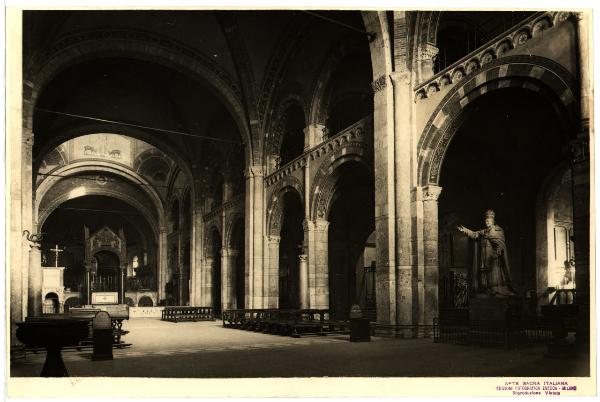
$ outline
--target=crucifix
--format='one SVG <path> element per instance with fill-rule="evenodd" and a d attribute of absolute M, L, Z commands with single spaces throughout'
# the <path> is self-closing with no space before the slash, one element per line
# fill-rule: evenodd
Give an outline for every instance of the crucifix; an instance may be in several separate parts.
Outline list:
<path fill-rule="evenodd" d="M 58 245 L 55 245 L 55 249 L 50 249 L 51 252 L 52 250 L 55 254 L 55 267 L 58 267 L 58 261 L 59 253 L 65 250 L 66 249 L 59 249 Z"/>

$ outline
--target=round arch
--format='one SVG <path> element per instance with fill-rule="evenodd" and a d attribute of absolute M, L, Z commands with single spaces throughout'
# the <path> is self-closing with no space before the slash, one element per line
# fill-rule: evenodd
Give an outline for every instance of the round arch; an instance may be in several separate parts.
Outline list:
<path fill-rule="evenodd" d="M 233 215 L 229 220 L 226 227 L 225 232 L 225 241 L 224 246 L 235 249 L 236 244 L 235 243 L 235 239 L 234 237 L 235 231 L 240 223 L 240 221 L 243 226 L 244 222 L 244 214 L 238 212 L 233 214 Z"/>
<path fill-rule="evenodd" d="M 192 181 L 193 175 L 190 166 L 190 161 L 181 156 L 186 154 L 176 145 L 161 140 L 160 137 L 151 135 L 146 131 L 130 127 L 119 126 L 112 124 L 106 124 L 90 124 L 79 126 L 78 128 L 64 131 L 61 136 L 56 136 L 48 140 L 39 151 L 40 157 L 36 159 L 36 165 L 34 165 L 34 170 L 37 174 L 39 167 L 37 159 L 42 160 L 45 155 L 65 142 L 72 139 L 83 136 L 92 134 L 103 133 L 122 135 L 140 140 L 152 145 L 163 152 L 174 161 L 177 166 L 183 171 L 187 179 Z"/>
<path fill-rule="evenodd" d="M 371 61 L 374 81 L 372 85 L 375 92 L 376 91 L 383 88 L 387 83 L 389 75 L 393 72 L 392 48 L 390 40 L 390 35 L 388 27 L 388 19 L 385 11 L 361 11 L 364 25 L 367 32 L 371 33 L 372 37 L 370 44 Z"/>
<path fill-rule="evenodd" d="M 303 113 L 304 123 L 304 127 L 308 126 L 307 115 L 307 108 L 300 95 L 293 93 L 287 95 L 279 104 L 272 120 L 269 132 L 272 133 L 265 144 L 265 157 L 274 156 L 279 157 L 285 133 L 285 129 L 284 125 L 289 117 L 289 111 L 295 107 L 298 107 Z"/>
<path fill-rule="evenodd" d="M 47 192 L 56 184 L 60 181 L 76 175 L 80 173 L 101 171 L 114 174 L 124 178 L 130 183 L 134 185 L 138 185 L 147 196 L 152 200 L 158 216 L 158 222 L 153 216 L 151 212 L 140 202 L 133 200 L 129 202 L 124 199 L 125 195 L 114 197 L 120 199 L 139 209 L 141 212 L 145 212 L 145 216 L 149 223 L 153 223 L 159 227 L 163 227 L 164 211 L 163 204 L 160 196 L 147 180 L 127 167 L 123 166 L 118 166 L 111 162 L 95 161 L 87 161 L 83 160 L 59 168 L 51 172 L 52 176 L 48 176 L 39 183 L 35 192 L 35 202 L 34 215 L 38 220 L 38 227 L 41 228 L 44 222 L 54 209 L 64 202 L 77 197 L 68 194 L 64 194 L 51 202 L 49 207 L 40 216 L 40 207 Z M 104 195 L 112 192 L 109 190 L 103 190 L 104 192 L 92 189 L 88 189 L 84 195 Z M 155 238 L 157 238 L 158 233 L 155 227 Z M 113 191 L 112 193 L 121 194 Z"/>
<path fill-rule="evenodd" d="M 292 176 L 286 176 L 286 178 L 280 182 L 279 186 L 273 193 L 269 202 L 267 212 L 267 233 L 271 236 L 279 236 L 283 219 L 283 210 L 284 206 L 282 200 L 284 195 L 289 192 L 296 193 L 304 206 L 303 188 L 302 183 L 296 178 Z"/>
<path fill-rule="evenodd" d="M 247 160 L 251 160 L 252 146 L 250 131 L 245 117 L 245 111 L 241 90 L 228 73 L 204 55 L 170 38 L 143 31 L 116 29 L 110 30 L 104 29 L 79 32 L 62 38 L 55 42 L 49 53 L 36 55 L 28 66 L 41 66 L 37 71 L 32 68 L 26 69 L 25 75 L 29 89 L 30 96 L 23 104 L 24 117 L 28 127 L 32 127 L 34 108 L 39 96 L 50 81 L 69 66 L 93 59 L 116 57 L 131 58 L 156 63 L 180 72 L 193 79 L 198 80 L 215 94 L 224 104 L 231 114 L 246 145 Z"/>
<path fill-rule="evenodd" d="M 114 174 L 124 178 L 136 185 L 140 186 L 153 202 L 160 216 L 163 211 L 163 206 L 160 195 L 146 179 L 136 172 L 124 165 L 114 163 L 95 160 L 79 160 L 81 161 L 62 166 L 50 172 L 37 186 L 35 192 L 37 208 L 50 188 L 62 179 L 81 173 L 90 172 L 96 172 L 100 171 Z"/>
<path fill-rule="evenodd" d="M 373 172 L 373 168 L 365 154 L 363 147 L 351 147 L 349 146 L 343 154 L 341 149 L 337 154 L 332 163 L 329 159 L 323 161 L 315 177 L 311 190 L 311 194 L 316 194 L 311 202 L 310 213 L 311 219 L 315 220 L 319 218 L 326 219 L 328 215 L 332 199 L 334 195 L 337 178 L 332 173 L 342 165 L 349 162 L 358 162 L 370 172 Z"/>
<path fill-rule="evenodd" d="M 204 255 L 208 257 L 216 258 L 220 258 L 220 255 L 215 256 L 212 251 L 213 245 L 213 241 L 217 236 L 220 242 L 222 238 L 222 229 L 220 225 L 214 221 L 210 221 L 212 222 L 207 223 L 205 227 L 205 234 L 204 238 L 205 242 L 204 247 Z M 214 236 L 215 232 L 217 235 L 216 237 Z"/>
<path fill-rule="evenodd" d="M 417 147 L 418 157 L 418 170 L 417 174 L 419 186 L 438 185 L 441 165 L 451 141 L 464 119 L 463 109 L 469 104 L 483 95 L 502 88 L 520 88 L 538 93 L 548 99 L 560 120 L 563 132 L 570 133 L 575 125 L 578 108 L 575 81 L 571 74 L 556 63 L 548 59 L 535 56 L 510 56 L 489 63 L 475 74 L 455 87 L 446 95 L 432 114 L 423 131 Z"/>
<path fill-rule="evenodd" d="M 117 191 L 93 189 L 87 189 L 84 194 L 77 194 L 73 195 L 68 193 L 54 199 L 48 206 L 42 215 L 38 217 L 38 227 L 40 231 L 46 220 L 56 208 L 65 202 L 74 199 L 94 195 L 105 196 L 118 199 L 128 204 L 142 213 L 142 214 L 149 224 L 153 231 L 154 237 L 157 242 L 159 238 L 159 224 L 152 215 L 151 211 L 146 208 L 143 204 L 134 198 Z"/>
<path fill-rule="evenodd" d="M 328 108 L 328 92 L 330 88 L 329 84 L 336 70 L 340 65 L 343 59 L 355 53 L 362 53 L 366 50 L 363 44 L 355 40 L 350 40 L 346 37 L 332 47 L 329 58 L 326 60 L 321 68 L 318 76 L 310 93 L 311 97 L 309 112 L 307 116 L 308 121 L 311 125 L 316 124 L 325 124 Z"/>

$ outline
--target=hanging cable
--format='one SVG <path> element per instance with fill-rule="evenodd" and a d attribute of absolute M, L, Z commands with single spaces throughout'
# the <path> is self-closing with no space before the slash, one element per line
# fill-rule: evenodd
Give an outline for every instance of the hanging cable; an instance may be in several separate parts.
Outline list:
<path fill-rule="evenodd" d="M 45 209 L 39 209 L 42 211 L 51 210 L 58 210 L 56 209 L 67 210 L 80 211 L 91 212 L 110 213 L 130 215 L 143 216 L 143 215 L 137 212 L 125 211 L 121 210 L 99 209 L 87 208 L 65 207 L 58 206 L 60 207 Z"/>
<path fill-rule="evenodd" d="M 51 110 L 40 108 L 35 108 L 36 111 L 47 113 L 82 119 L 114 124 L 125 126 L 138 128 L 179 135 L 186 136 L 218 142 L 230 143 L 239 145 L 243 145 L 242 141 L 237 141 L 207 136 L 199 135 L 183 132 L 165 129 L 122 122 L 94 117 Z"/>
<path fill-rule="evenodd" d="M 83 180 L 94 181 L 98 181 L 97 177 L 76 176 L 70 175 L 64 175 L 48 173 L 38 173 L 38 175 L 43 176 L 49 177 L 68 178 L 75 178 Z M 168 188 L 179 190 L 184 190 L 188 187 L 178 187 L 174 186 L 170 187 L 166 185 L 138 183 L 130 182 L 136 186 L 140 186 L 152 188 L 161 188 L 170 189 Z M 106 176 L 101 173 L 98 174 L 104 176 L 108 182 L 112 182 L 127 183 L 127 180 L 119 181 L 110 179 Z"/>

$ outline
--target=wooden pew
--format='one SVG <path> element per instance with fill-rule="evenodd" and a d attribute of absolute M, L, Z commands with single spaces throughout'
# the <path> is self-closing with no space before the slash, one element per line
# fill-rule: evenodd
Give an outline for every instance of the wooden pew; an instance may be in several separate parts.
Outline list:
<path fill-rule="evenodd" d="M 123 320 L 129 320 L 129 306 L 126 304 L 110 305 L 106 304 L 98 304 L 94 305 L 88 305 L 78 308 L 71 308 L 68 313 L 77 316 L 85 317 L 90 319 L 90 324 L 97 311 L 106 311 L 110 316 L 113 329 L 114 343 L 118 345 L 122 345 L 121 337 L 130 332 L 122 329 Z"/>
<path fill-rule="evenodd" d="M 161 320 L 174 322 L 176 323 L 182 321 L 214 321 L 215 319 L 212 309 L 212 307 L 201 307 L 179 306 L 166 306 L 162 312 L 162 316 Z"/>
<path fill-rule="evenodd" d="M 236 328 L 272 334 L 276 334 L 297 337 L 311 335 L 344 334 L 349 333 L 349 321 L 330 320 L 330 311 L 326 309 L 235 309 L 223 311 L 223 326 L 227 328 Z"/>

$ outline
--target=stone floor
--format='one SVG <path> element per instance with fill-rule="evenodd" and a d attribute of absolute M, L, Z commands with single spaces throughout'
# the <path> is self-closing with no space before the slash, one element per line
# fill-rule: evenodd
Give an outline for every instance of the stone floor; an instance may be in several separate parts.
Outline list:
<path fill-rule="evenodd" d="M 131 332 L 123 338 L 133 346 L 123 349 L 115 349 L 113 361 L 91 361 L 91 350 L 63 352 L 63 358 L 71 376 L 208 378 L 251 377 L 352 377 L 356 376 L 381 377 L 440 377 L 457 376 L 480 377 L 511 376 L 537 376 L 541 377 L 588 376 L 589 371 L 586 359 L 572 359 L 560 360 L 546 357 L 546 348 L 539 346 L 529 347 L 518 350 L 505 350 L 432 343 L 430 339 L 400 339 L 374 338 L 370 343 L 350 343 L 347 336 L 307 337 L 298 339 L 223 328 L 220 322 L 173 323 L 152 319 L 130 319 L 123 327 Z M 45 358 L 45 353 L 34 354 L 28 353 L 26 357 L 11 365 L 11 376 L 18 377 L 38 376 Z"/>

